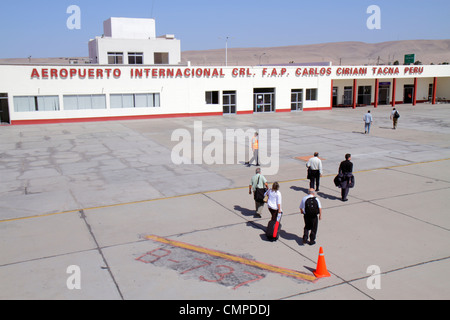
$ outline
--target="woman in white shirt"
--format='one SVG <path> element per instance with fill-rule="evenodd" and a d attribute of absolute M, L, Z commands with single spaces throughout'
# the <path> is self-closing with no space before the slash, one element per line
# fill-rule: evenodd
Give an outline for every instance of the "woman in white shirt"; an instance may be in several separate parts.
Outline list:
<path fill-rule="evenodd" d="M 278 182 L 274 182 L 271 189 L 268 190 L 265 194 L 265 196 L 268 195 L 268 202 L 267 200 L 268 207 L 272 217 L 271 221 L 276 221 L 277 219 L 278 213 L 282 212 L 281 204 L 282 202 L 282 198 L 281 194 L 279 190 L 279 184 Z"/>

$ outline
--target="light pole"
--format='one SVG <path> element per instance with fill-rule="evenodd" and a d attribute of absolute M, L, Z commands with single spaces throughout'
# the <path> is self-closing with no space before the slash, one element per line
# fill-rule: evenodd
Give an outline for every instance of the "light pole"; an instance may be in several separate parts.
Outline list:
<path fill-rule="evenodd" d="M 231 38 L 227 36 L 226 39 L 226 60 L 225 58 L 226 62 L 226 66 L 228 66 L 228 39 Z"/>
<path fill-rule="evenodd" d="M 227 67 L 228 65 L 228 40 L 232 38 L 228 36 L 225 37 L 226 42 L 225 55 L 225 63 Z M 221 39 L 223 38 L 218 38 Z"/>
<path fill-rule="evenodd" d="M 259 60 L 259 65 L 261 65 L 261 61 L 263 56 L 267 54 L 265 53 L 264 53 L 260 55 Z"/>

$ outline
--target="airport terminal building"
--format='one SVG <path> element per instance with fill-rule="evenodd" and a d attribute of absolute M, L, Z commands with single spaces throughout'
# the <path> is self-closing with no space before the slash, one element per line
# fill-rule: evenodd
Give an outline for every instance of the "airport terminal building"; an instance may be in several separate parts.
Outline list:
<path fill-rule="evenodd" d="M 19 125 L 28 124 L 160 118 L 168 117 L 215 116 L 264 113 L 329 110 L 335 107 L 350 107 L 406 104 L 450 102 L 450 65 L 344 66 L 311 66 L 289 65 L 259 66 L 201 66 L 181 65 L 180 43 L 172 34 L 156 38 L 153 19 L 132 19 L 112 18 L 104 22 L 105 35 L 89 41 L 90 65 L 0 65 L 0 119 L 3 124 Z"/>

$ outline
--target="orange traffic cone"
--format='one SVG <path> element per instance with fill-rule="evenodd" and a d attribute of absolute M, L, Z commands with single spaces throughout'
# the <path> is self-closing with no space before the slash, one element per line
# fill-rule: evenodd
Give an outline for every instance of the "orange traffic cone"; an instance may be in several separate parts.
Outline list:
<path fill-rule="evenodd" d="M 316 270 L 313 272 L 316 277 L 318 278 L 329 277 L 331 276 L 329 272 L 327 271 L 325 259 L 323 249 L 324 248 L 320 247 L 319 256 Z"/>

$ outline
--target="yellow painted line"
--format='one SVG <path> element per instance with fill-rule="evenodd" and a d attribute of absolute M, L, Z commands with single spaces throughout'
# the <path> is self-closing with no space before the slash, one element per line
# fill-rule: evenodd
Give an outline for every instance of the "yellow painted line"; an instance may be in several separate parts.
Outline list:
<path fill-rule="evenodd" d="M 6 222 L 10 222 L 26 220 L 38 218 L 42 218 L 47 217 L 69 213 L 75 213 L 81 211 L 79 210 L 73 210 L 69 211 L 52 213 L 37 215 L 30 216 L 26 217 L 12 218 L 10 219 L 0 220 L 0 223 Z"/>
<path fill-rule="evenodd" d="M 317 280 L 315 276 L 302 273 L 297 271 L 275 266 L 267 264 L 222 252 L 201 247 L 177 241 L 172 240 L 157 236 L 153 235 L 145 236 L 146 239 L 192 251 L 224 259 L 230 261 L 254 267 L 276 273 L 286 276 L 294 278 L 308 281 L 313 282 Z"/>
<path fill-rule="evenodd" d="M 82 209 L 78 209 L 67 211 L 58 212 L 32 216 L 15 218 L 0 220 L 0 223 L 18 221 L 39 218 L 45 217 L 79 212 L 81 210 L 86 211 L 90 211 L 100 209 L 111 208 L 129 205 L 147 203 L 165 200 L 176 199 L 180 198 L 193 196 L 198 195 L 216 193 L 226 191 L 240 190 L 244 189 L 248 189 L 248 185 L 243 187 L 238 187 L 226 189 L 213 190 L 209 191 L 195 193 L 175 196 L 153 199 L 144 200 L 101 206 L 93 207 Z M 405 167 L 417 165 L 448 161 L 450 160 L 450 157 L 445 159 L 434 160 L 408 164 L 400 165 L 357 171 L 353 173 L 373 172 L 374 171 L 392 169 Z M 298 179 L 295 179 L 283 181 L 279 181 L 279 183 L 289 183 L 309 180 L 306 178 L 302 178 Z M 330 174 L 329 175 L 325 175 L 322 177 L 332 177 L 336 174 Z"/>

